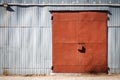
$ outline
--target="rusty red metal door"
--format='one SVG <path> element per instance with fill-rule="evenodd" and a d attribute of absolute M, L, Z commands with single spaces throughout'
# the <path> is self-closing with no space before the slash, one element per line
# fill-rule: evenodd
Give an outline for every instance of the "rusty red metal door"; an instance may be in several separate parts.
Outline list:
<path fill-rule="evenodd" d="M 96 72 L 106 72 L 107 70 L 106 47 L 107 40 L 106 42 L 107 35 L 106 37 L 107 27 L 107 16 L 105 12 L 53 12 L 52 29 L 52 42 L 53 46 L 52 49 L 53 53 L 52 60 L 53 68 L 53 72 L 64 72 L 68 73 L 68 72 L 72 73 L 79 72 L 86 72 L 84 73 L 91 72 L 89 73 Z"/>

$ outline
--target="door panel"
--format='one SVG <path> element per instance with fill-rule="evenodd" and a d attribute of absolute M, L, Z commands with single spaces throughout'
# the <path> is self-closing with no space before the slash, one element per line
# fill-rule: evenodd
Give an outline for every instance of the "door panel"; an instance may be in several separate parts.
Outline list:
<path fill-rule="evenodd" d="M 107 59 L 106 55 L 107 51 L 106 52 L 107 34 L 106 36 L 107 28 L 107 16 L 105 12 L 55 12 L 53 13 L 52 30 L 52 37 L 53 49 L 52 47 L 53 53 L 53 72 L 68 72 L 72 73 L 77 72 L 85 72 L 83 73 L 91 72 L 89 73 L 96 72 L 106 72 L 107 70 Z"/>
<path fill-rule="evenodd" d="M 106 13 L 90 12 L 81 12 L 83 13 L 79 13 L 79 21 L 78 25 L 79 23 L 78 29 L 79 27 L 78 31 L 79 29 L 78 34 L 78 42 L 80 43 L 84 43 L 85 45 L 85 50 L 86 50 L 84 54 L 80 53 L 79 56 L 79 65 L 86 66 L 90 67 L 91 70 L 89 71 L 95 72 L 99 72 L 100 69 L 100 72 L 106 72 L 107 68 L 106 70 L 107 66 L 106 53 L 107 53 L 106 50 L 106 37 L 107 39 L 106 33 L 107 29 L 106 28 L 107 22 L 106 24 L 107 16 L 106 18 Z M 102 66 L 99 69 L 94 66 Z"/>
<path fill-rule="evenodd" d="M 78 28 L 79 32 L 78 30 L 79 35 L 78 39 L 79 37 L 78 41 L 79 39 L 79 43 L 104 43 L 102 42 L 106 43 L 106 23 L 103 21 L 88 21 L 84 22 L 86 21 L 82 22 L 83 21 L 79 22 L 79 30 Z"/>
<path fill-rule="evenodd" d="M 69 43 L 54 43 L 53 46 L 53 56 L 54 54 L 53 59 L 53 64 L 56 65 L 60 65 L 60 66 L 64 65 L 65 67 L 65 65 L 69 66 L 74 65 L 78 65 L 78 59 L 77 48 L 77 44 L 71 43 L 73 44 Z"/>
<path fill-rule="evenodd" d="M 77 21 L 79 21 L 78 25 L 79 23 L 78 29 L 79 27 L 78 31 L 79 29 L 78 33 L 79 31 L 79 36 L 78 39 L 79 37 L 79 42 L 94 43 L 98 42 L 97 43 L 105 42 L 106 44 L 106 36 L 107 26 L 106 28 L 107 24 L 107 14 L 104 12 L 80 12 L 78 16 L 79 16 L 79 20 Z"/>
<path fill-rule="evenodd" d="M 54 35 L 53 39 L 53 43 L 77 43 L 78 39 L 77 30 L 77 22 L 75 21 L 54 21 L 53 24 L 53 37 Z"/>

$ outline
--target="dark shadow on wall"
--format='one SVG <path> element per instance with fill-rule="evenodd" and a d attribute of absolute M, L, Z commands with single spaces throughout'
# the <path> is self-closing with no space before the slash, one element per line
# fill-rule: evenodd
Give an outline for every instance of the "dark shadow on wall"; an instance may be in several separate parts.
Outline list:
<path fill-rule="evenodd" d="M 14 12 L 14 11 L 9 5 L 6 9 L 7 11 Z"/>

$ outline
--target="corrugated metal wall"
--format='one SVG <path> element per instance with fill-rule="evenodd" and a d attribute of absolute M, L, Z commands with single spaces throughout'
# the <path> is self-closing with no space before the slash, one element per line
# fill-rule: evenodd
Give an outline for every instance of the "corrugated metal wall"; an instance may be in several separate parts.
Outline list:
<path fill-rule="evenodd" d="M 6 73 L 13 74 L 19 74 L 23 75 L 28 74 L 47 74 L 51 73 L 52 59 L 52 34 L 51 13 L 48 11 L 69 10 L 75 11 L 82 10 L 108 10 L 109 12 L 108 17 L 109 15 L 108 24 L 108 65 L 110 69 L 111 73 L 120 73 L 120 49 L 119 51 L 120 45 L 120 40 L 119 36 L 120 32 L 119 26 L 120 28 L 119 18 L 120 20 L 120 7 L 108 7 L 104 6 L 100 7 L 92 6 L 81 6 L 83 7 L 77 6 L 43 6 L 45 7 L 35 6 L 24 7 L 22 6 L 12 6 L 7 10 L 2 6 L 0 6 L 0 74 Z M 113 3 L 115 4 L 120 3 L 120 0 L 0 0 L 1 3 L 7 2 L 12 3 L 42 3 L 42 4 L 46 3 L 62 4 L 66 3 L 67 4 L 72 3 L 70 4 L 85 3 L 95 3 Z"/>
<path fill-rule="evenodd" d="M 111 73 L 120 73 L 120 21 L 119 23 L 120 19 L 120 13 L 119 15 L 120 11 L 120 7 L 111 7 L 110 9 L 110 13 L 112 14 L 109 14 L 109 18 L 108 25 L 109 29 L 108 27 L 108 64 L 111 70 Z"/>
<path fill-rule="evenodd" d="M 1 7 L 0 8 L 0 48 L 0 70 L 1 74 L 7 71 L 10 74 L 24 74 L 22 75 L 29 74 L 46 74 L 50 73 L 51 63 L 51 55 L 52 51 L 51 44 L 52 44 L 51 39 L 51 15 L 47 8 L 46 7 L 42 8 L 34 7 L 18 7 L 14 6 L 16 7 L 10 7 L 15 11 L 7 11 L 5 8 Z"/>

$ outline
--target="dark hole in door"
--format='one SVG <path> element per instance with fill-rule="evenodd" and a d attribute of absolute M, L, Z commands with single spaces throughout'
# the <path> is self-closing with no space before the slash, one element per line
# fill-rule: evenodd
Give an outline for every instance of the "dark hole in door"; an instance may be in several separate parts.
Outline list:
<path fill-rule="evenodd" d="M 81 53 L 85 53 L 86 51 L 85 47 L 83 46 L 82 45 L 82 49 L 79 49 L 77 50 Z"/>

